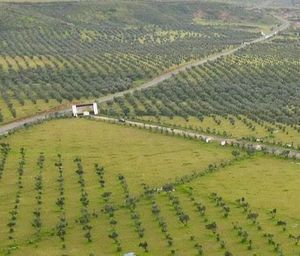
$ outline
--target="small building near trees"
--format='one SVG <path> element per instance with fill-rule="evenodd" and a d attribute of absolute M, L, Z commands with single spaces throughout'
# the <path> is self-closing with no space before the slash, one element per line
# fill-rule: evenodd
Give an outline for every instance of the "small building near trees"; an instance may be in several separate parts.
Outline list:
<path fill-rule="evenodd" d="M 96 115 L 98 114 L 98 110 L 97 103 L 91 103 L 87 104 L 82 104 L 72 105 L 72 113 L 74 117 L 83 116 Z"/>

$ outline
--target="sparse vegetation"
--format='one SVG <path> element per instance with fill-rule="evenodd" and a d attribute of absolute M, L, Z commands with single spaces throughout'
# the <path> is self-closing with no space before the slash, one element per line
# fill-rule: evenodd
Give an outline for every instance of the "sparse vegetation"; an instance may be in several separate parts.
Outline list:
<path fill-rule="evenodd" d="M 51 251 L 46 251 L 50 256 L 73 251 L 78 253 L 87 251 L 94 254 L 99 250 L 107 255 L 132 251 L 139 253 L 155 254 L 164 251 L 174 254 L 185 252 L 200 255 L 242 255 L 247 253 L 269 255 L 295 255 L 298 249 L 298 228 L 294 227 L 299 210 L 289 198 L 298 198 L 297 176 L 298 164 L 292 160 L 277 159 L 256 153 L 250 157 L 241 149 L 239 157 L 232 156 L 232 148 L 222 148 L 216 145 L 178 137 L 173 137 L 134 128 L 83 120 L 59 120 L 48 122 L 16 133 L 2 140 L 6 148 L 10 148 L 1 181 L 0 222 L 1 227 L 5 227 L 7 223 L 13 223 L 8 237 L 7 228 L 1 228 L 1 253 L 19 255 L 28 252 L 40 253 L 51 245 Z M 33 210 L 39 213 L 41 226 L 32 225 Z M 18 180 L 21 174 L 21 183 L 14 190 L 10 185 L 11 181 Z M 289 187 L 288 191 L 282 193 L 282 187 Z M 13 172 L 19 164 L 19 172 Z M 12 209 L 15 214 L 7 216 Z M 63 157 L 56 152 L 64 152 Z M 257 189 L 262 196 L 257 197 Z M 23 147 L 19 154 L 17 149 Z M 278 199 L 270 201 L 270 197 Z M 30 179 L 35 175 L 37 179 Z"/>

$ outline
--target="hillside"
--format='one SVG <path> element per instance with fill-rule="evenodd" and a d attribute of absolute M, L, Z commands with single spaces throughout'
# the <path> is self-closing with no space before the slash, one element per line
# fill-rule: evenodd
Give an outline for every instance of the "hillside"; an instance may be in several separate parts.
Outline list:
<path fill-rule="evenodd" d="M 0 121 L 6 122 L 45 110 L 69 102 L 82 102 L 137 86 L 154 77 L 189 61 L 202 58 L 228 48 L 239 45 L 243 42 L 259 37 L 261 30 L 269 30 L 277 21 L 271 16 L 261 11 L 251 10 L 224 4 L 195 2 L 188 5 L 181 3 L 163 3 L 116 1 L 102 1 L 98 2 L 84 2 L 36 4 L 1 4 L 0 15 L 0 37 L 0 88 L 1 92 L 0 105 Z M 241 22 L 236 22 L 242 18 Z"/>

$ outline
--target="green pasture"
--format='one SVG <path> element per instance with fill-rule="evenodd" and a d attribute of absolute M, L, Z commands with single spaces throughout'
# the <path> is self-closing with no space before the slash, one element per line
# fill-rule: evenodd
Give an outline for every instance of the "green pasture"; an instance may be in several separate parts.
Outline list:
<path fill-rule="evenodd" d="M 195 244 L 202 244 L 204 255 L 224 255 L 227 250 L 234 255 L 277 255 L 263 234 L 267 232 L 273 234 L 285 255 L 297 255 L 300 249 L 288 235 L 299 235 L 299 208 L 296 203 L 299 192 L 299 176 L 300 166 L 298 162 L 260 155 L 235 161 L 230 165 L 211 174 L 196 178 L 189 183 L 177 186 L 170 194 L 178 197 L 181 209 L 190 217 L 186 226 L 181 223 L 166 192 L 154 193 L 151 198 L 141 197 L 144 183 L 152 187 L 160 187 L 181 177 L 205 170 L 209 164 L 217 164 L 233 159 L 230 148 L 223 148 L 214 144 L 208 144 L 198 141 L 164 135 L 140 129 L 94 121 L 73 119 L 50 121 L 22 130 L 2 140 L 11 146 L 0 183 L 0 248 L 3 255 L 9 252 L 13 255 L 121 255 L 132 250 L 139 255 L 197 255 Z M 72 161 L 77 157 L 81 158 L 84 171 L 85 189 L 89 198 L 88 212 L 97 214 L 96 218 L 93 214 L 90 221 L 92 227 L 92 242 L 87 242 L 81 225 L 77 221 L 81 214 L 80 189 L 76 172 L 76 164 Z M 68 224 L 65 239 L 65 249 L 62 249 L 62 243 L 56 234 L 56 226 L 61 212 L 55 202 L 59 195 L 58 186 L 58 171 L 54 165 L 58 153 L 62 154 L 65 198 L 65 213 Z M 45 164 L 42 174 L 43 185 L 42 190 L 41 218 L 42 222 L 40 239 L 37 239 L 33 225 L 33 212 L 36 207 L 35 177 L 38 173 L 37 160 L 40 152 L 44 152 Z M 25 165 L 15 230 L 12 241 L 8 239 L 8 229 L 9 213 L 14 207 L 17 189 L 17 172 L 21 146 L 25 148 Z M 125 200 L 124 192 L 118 178 L 119 173 L 125 177 L 130 196 L 140 198 L 136 204 L 135 212 L 139 214 L 144 233 L 142 239 L 138 235 L 131 216 L 130 209 L 124 206 Z M 118 221 L 115 227 L 122 252 L 117 252 L 115 243 L 108 236 L 112 229 L 109 216 L 100 210 L 106 205 L 101 194 L 111 192 L 110 203 L 116 207 L 114 218 Z M 263 229 L 258 231 L 256 225 L 246 218 L 247 214 L 237 207 L 235 200 L 244 196 L 252 210 L 259 213 L 258 220 Z M 151 211 L 153 201 L 160 207 L 160 216 L 167 224 L 168 233 L 172 238 L 172 245 L 168 245 L 167 241 L 158 224 L 157 219 Z M 246 229 L 253 242 L 251 250 L 247 249 L 247 243 L 240 243 L 241 239 L 233 228 L 232 222 L 237 222 Z M 221 209 L 215 205 L 209 195 L 214 192 L 219 194 L 231 209 L 228 218 L 224 217 Z M 104 166 L 105 187 L 101 189 L 94 166 L 95 162 Z M 214 221 L 217 225 L 217 232 L 226 245 L 221 249 L 220 242 L 216 240 L 216 235 L 206 228 L 207 224 Z M 200 216 L 193 202 L 202 202 L 206 207 L 205 216 Z M 287 222 L 286 232 L 275 223 L 279 219 Z M 267 213 L 274 208 L 278 209 L 276 217 L 272 220 Z M 149 253 L 144 253 L 139 243 L 147 241 Z"/>

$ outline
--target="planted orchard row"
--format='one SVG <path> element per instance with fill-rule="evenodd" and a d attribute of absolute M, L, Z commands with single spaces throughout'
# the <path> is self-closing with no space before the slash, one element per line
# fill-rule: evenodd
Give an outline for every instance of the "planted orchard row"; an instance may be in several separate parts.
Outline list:
<path fill-rule="evenodd" d="M 1 152 L 0 169 L 0 181 L 1 181 L 5 167 L 6 162 L 8 154 L 10 150 L 10 148 L 9 144 L 3 143 L 1 143 L 0 148 L 1 146 L 0 152 Z"/>
<path fill-rule="evenodd" d="M 118 220 L 116 219 L 115 212 L 118 208 L 111 200 L 111 197 L 112 193 L 107 191 L 101 193 L 101 197 L 103 201 L 103 206 L 101 209 L 101 213 L 102 213 L 108 217 L 110 228 L 109 232 L 107 236 L 112 240 L 116 248 L 117 253 L 122 251 L 121 241 L 120 243 L 119 238 L 119 234 L 117 230 L 117 228 Z M 96 164 L 94 165 L 96 176 L 97 174 L 99 186 L 101 190 L 101 192 L 105 188 L 105 184 L 106 182 L 104 177 L 105 171 L 104 167 L 100 164 Z M 98 218 L 98 214 L 94 212 L 93 215 Z"/>
<path fill-rule="evenodd" d="M 17 171 L 18 178 L 17 181 L 17 190 L 15 199 L 14 206 L 9 213 L 10 214 L 10 218 L 9 221 L 7 225 L 9 229 L 9 233 L 8 238 L 9 240 L 13 240 L 14 238 L 14 233 L 16 228 L 19 210 L 20 203 L 21 199 L 21 195 L 23 187 L 23 185 L 22 180 L 25 169 L 25 149 L 23 148 L 20 149 L 20 154 L 19 165 Z"/>
<path fill-rule="evenodd" d="M 158 225 L 161 231 L 164 234 L 168 247 L 172 248 L 170 250 L 171 255 L 174 255 L 176 251 L 173 244 L 173 238 L 168 229 L 168 225 L 164 217 L 162 216 L 161 211 L 158 205 L 155 200 L 155 197 L 151 196 L 152 202 L 152 214 L 153 214 Z"/>
<path fill-rule="evenodd" d="M 128 185 L 124 176 L 120 174 L 117 176 L 122 187 L 124 196 L 125 204 L 126 208 L 130 211 L 130 216 L 133 222 L 135 229 L 135 231 L 138 235 L 139 239 L 142 239 L 144 236 L 145 229 L 142 224 L 140 214 L 137 212 L 136 205 L 138 202 L 136 198 L 131 196 L 130 195 Z M 143 248 L 145 252 L 148 252 L 148 245 L 147 241 L 140 241 L 138 246 Z"/>
<path fill-rule="evenodd" d="M 57 181 L 58 185 L 58 189 L 59 193 L 58 197 L 56 201 L 56 205 L 59 207 L 60 213 L 59 219 L 57 224 L 56 225 L 56 235 L 58 236 L 62 243 L 62 248 L 64 249 L 66 248 L 65 241 L 65 236 L 67 231 L 68 223 L 66 218 L 65 207 L 65 194 L 64 183 L 63 168 L 62 157 L 59 153 L 58 155 L 55 164 L 56 169 L 57 167 L 58 175 Z"/>
<path fill-rule="evenodd" d="M 40 155 L 37 162 L 38 172 L 37 176 L 35 176 L 35 184 L 36 198 L 35 196 L 36 202 L 36 208 L 33 212 L 34 217 L 32 225 L 34 227 L 35 231 L 35 235 L 37 240 L 40 240 L 40 236 L 42 224 L 41 214 L 42 208 L 42 202 L 43 182 L 43 175 L 42 177 L 44 167 L 45 157 L 43 153 L 40 153 Z"/>
<path fill-rule="evenodd" d="M 95 170 L 97 175 L 99 179 L 100 180 L 98 180 L 101 187 L 102 188 L 106 187 L 105 186 L 105 181 L 104 176 L 105 170 L 104 172 L 104 167 L 99 165 L 100 164 L 95 164 Z"/>
<path fill-rule="evenodd" d="M 77 173 L 79 178 L 78 182 L 80 185 L 81 195 L 80 199 L 81 205 L 81 215 L 78 221 L 82 226 L 82 230 L 84 231 L 84 237 L 86 238 L 88 242 L 92 242 L 92 236 L 91 234 L 92 226 L 90 223 L 91 219 L 91 215 L 88 208 L 89 204 L 88 194 L 85 189 L 84 168 L 83 170 L 82 162 L 80 158 L 76 158 L 74 161 L 77 166 L 76 174 Z"/>
<path fill-rule="evenodd" d="M 251 209 L 250 204 L 244 199 L 246 198 L 241 198 L 236 200 L 238 207 L 242 208 L 244 213 L 245 214 L 247 219 L 249 219 L 252 223 L 252 224 L 256 226 L 258 231 L 263 231 L 264 229 L 260 223 L 258 219 L 260 215 L 252 210 Z M 274 234 L 266 232 L 265 233 L 264 231 L 263 236 L 268 242 L 268 244 L 272 246 L 274 251 L 277 255 L 283 256 L 284 255 L 283 251 L 282 246 L 279 242 L 277 242 L 274 236 Z M 282 231 L 286 231 L 287 222 L 286 224 L 286 222 L 282 220 L 278 220 L 276 223 L 277 226 L 282 227 Z M 277 211 L 276 209 L 272 209 L 269 213 L 271 217 L 272 221 L 275 218 Z M 289 237 L 290 239 L 294 239 L 295 236 L 294 236 L 290 234 Z"/>
<path fill-rule="evenodd" d="M 220 247 L 223 250 L 225 250 L 224 255 L 227 256 L 232 256 L 232 254 L 228 249 L 226 243 L 226 242 L 218 231 L 218 226 L 215 220 L 209 220 L 207 216 L 207 207 L 204 203 L 200 201 L 196 201 L 193 191 L 193 187 L 189 187 L 189 188 L 186 192 L 188 196 L 188 198 L 193 202 L 193 206 L 197 209 L 196 210 L 199 214 L 199 215 L 203 220 L 205 224 L 205 228 L 210 231 L 211 231 Z M 219 208 L 220 204 L 219 202 L 223 200 L 215 200 L 217 201 L 217 205 Z M 218 197 L 214 192 L 213 197 L 214 199 Z M 225 214 L 224 217 L 227 218 L 228 214 Z M 226 209 L 226 205 L 222 205 L 225 206 Z M 201 255 L 203 254 L 198 254 Z"/>
<path fill-rule="evenodd" d="M 121 243 L 119 240 L 119 234 L 116 228 L 116 226 L 118 222 L 115 217 L 115 212 L 117 209 L 117 208 L 111 201 L 111 192 L 104 192 L 102 195 L 103 200 L 104 202 L 104 206 L 102 210 L 103 213 L 106 214 L 109 219 L 109 223 L 111 227 L 111 229 L 109 232 L 108 237 L 113 240 L 114 245 L 115 244 L 117 253 L 122 251 Z"/>

